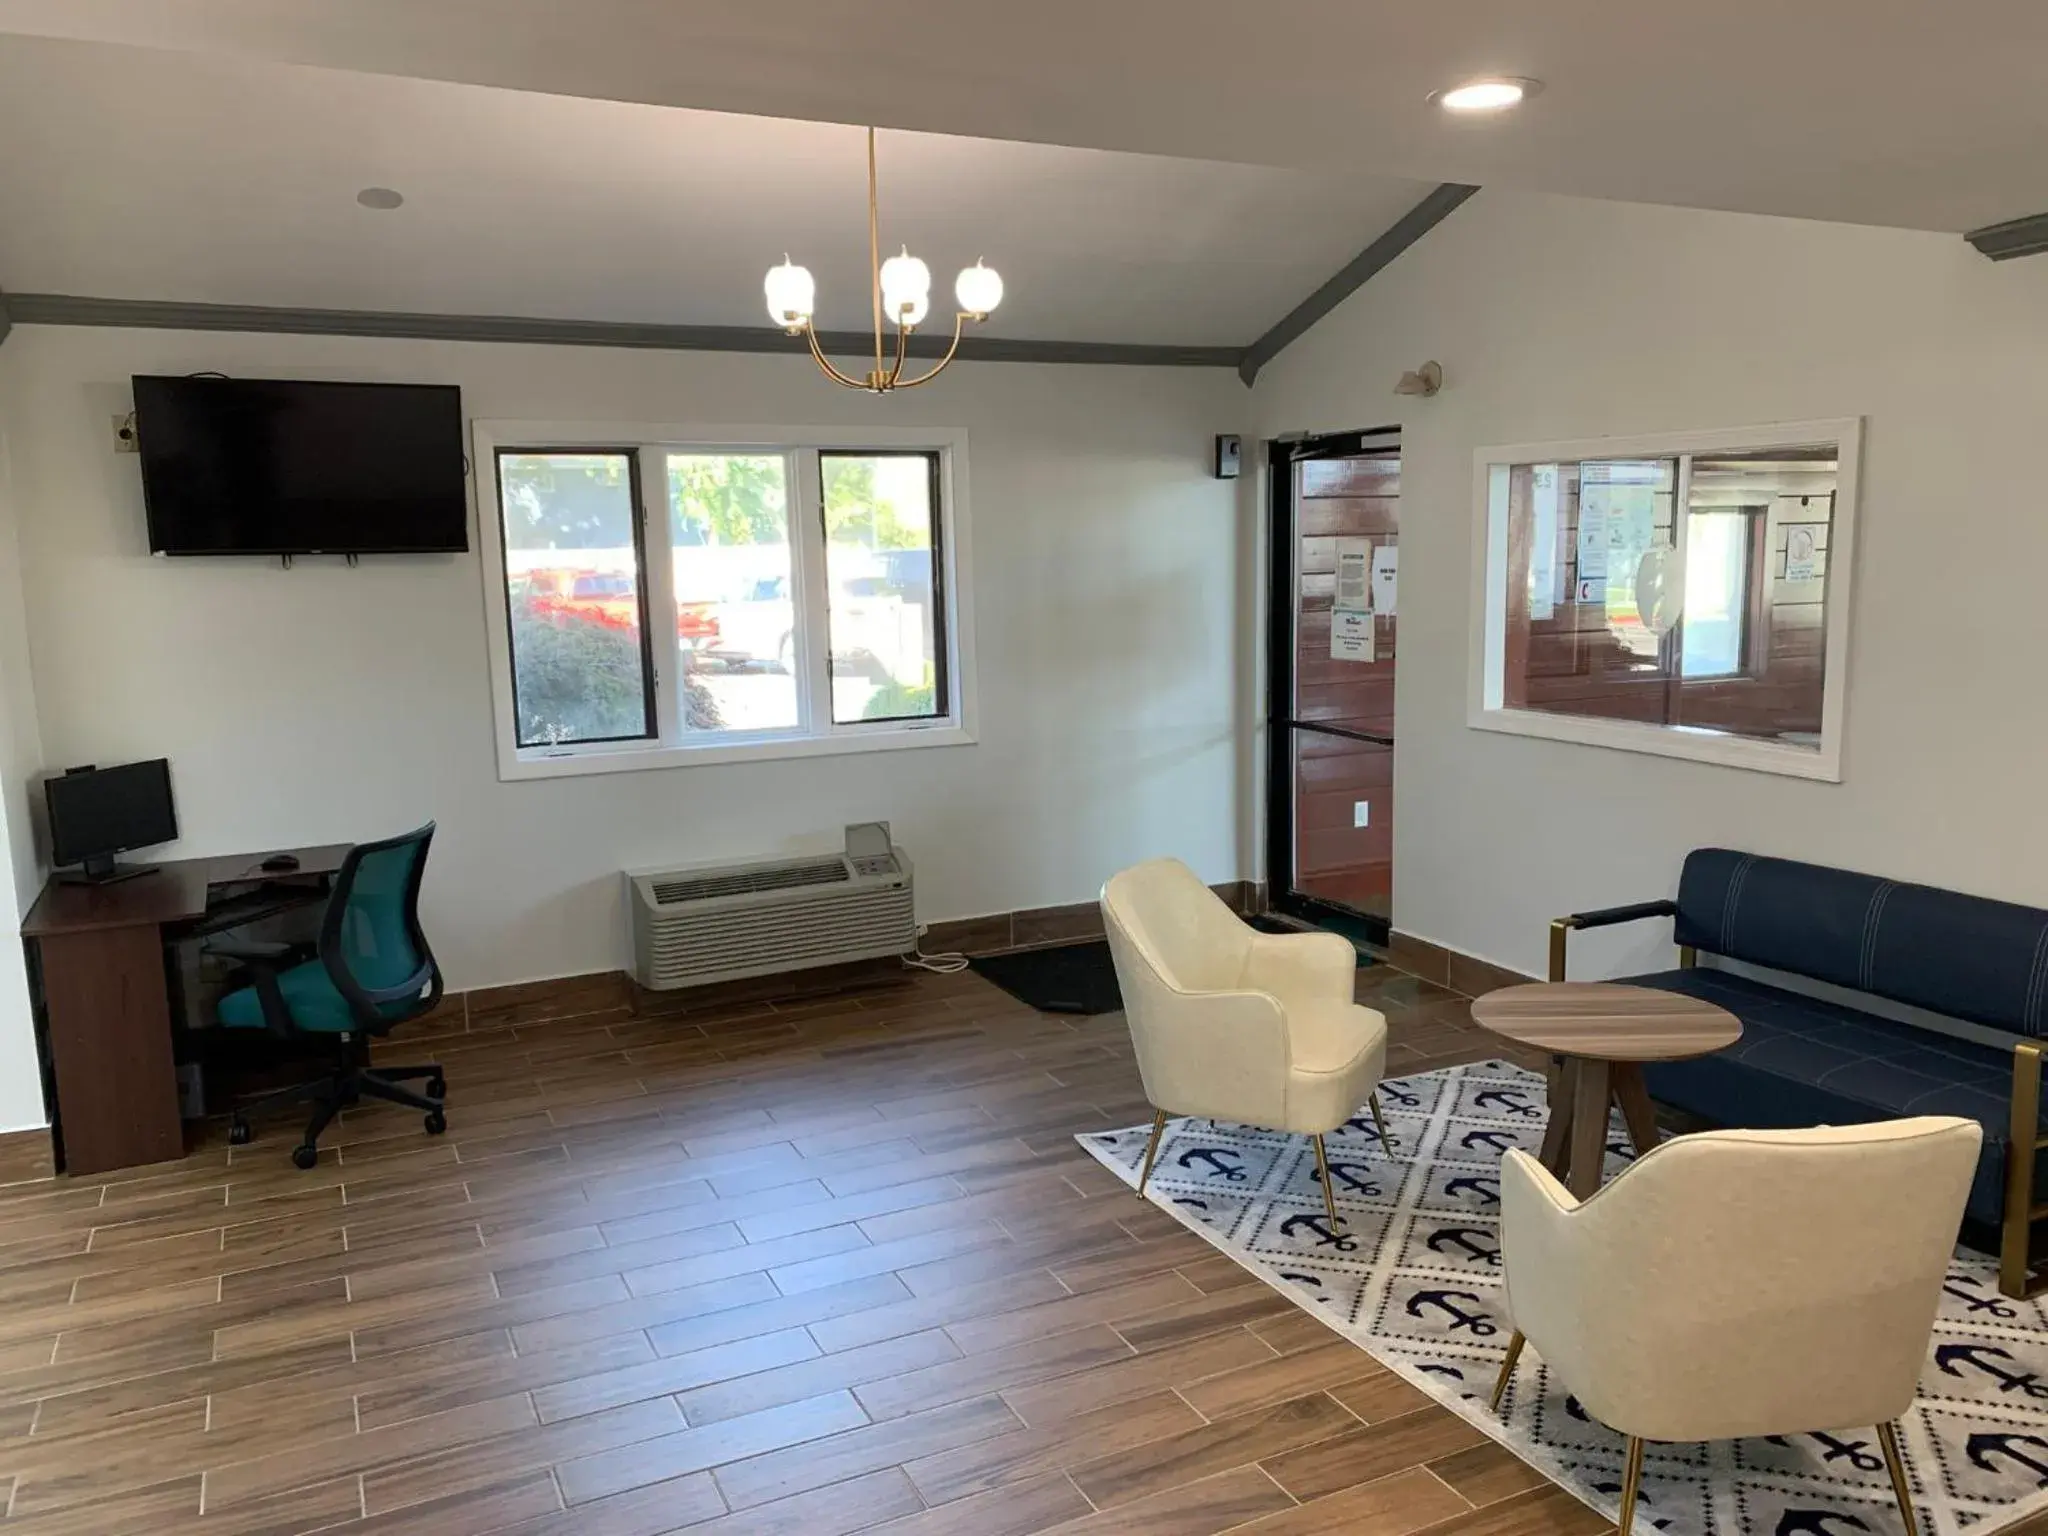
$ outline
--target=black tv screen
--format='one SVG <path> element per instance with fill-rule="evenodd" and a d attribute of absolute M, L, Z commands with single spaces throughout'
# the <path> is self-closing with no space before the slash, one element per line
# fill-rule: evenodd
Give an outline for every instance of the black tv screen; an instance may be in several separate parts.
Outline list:
<path fill-rule="evenodd" d="M 207 377 L 135 376 L 132 387 L 151 551 L 170 555 L 458 552 L 468 549 L 460 392 L 453 386 L 313 382 Z"/>

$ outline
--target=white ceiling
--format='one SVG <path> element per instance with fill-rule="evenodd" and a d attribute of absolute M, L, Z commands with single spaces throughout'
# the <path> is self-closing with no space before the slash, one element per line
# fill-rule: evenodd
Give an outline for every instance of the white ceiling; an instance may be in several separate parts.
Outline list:
<path fill-rule="evenodd" d="M 0 27 L 588 96 L 1096 148 L 1484 184 L 1952 231 L 2048 209 L 2048 7 L 2039 0 L 1144 0 L 773 0 L 0 0 Z M 1427 90 L 1483 70 L 1539 76 L 1549 89 L 1511 120 L 1450 123 L 1423 102 Z"/>
<path fill-rule="evenodd" d="M 823 327 L 862 328 L 868 323 L 864 134 L 857 128 L 529 93 L 138 48 L 0 36 L 0 289 L 154 299 L 766 327 L 761 275 L 787 251 L 817 274 Z M 880 140 L 883 234 L 929 260 L 945 306 L 956 269 L 983 257 L 1005 274 L 1010 295 L 987 332 L 1026 338 L 1229 345 L 1251 342 L 1429 190 L 1406 181 L 887 131 Z M 408 200 L 397 212 L 366 212 L 355 194 L 369 184 L 399 188 Z"/>

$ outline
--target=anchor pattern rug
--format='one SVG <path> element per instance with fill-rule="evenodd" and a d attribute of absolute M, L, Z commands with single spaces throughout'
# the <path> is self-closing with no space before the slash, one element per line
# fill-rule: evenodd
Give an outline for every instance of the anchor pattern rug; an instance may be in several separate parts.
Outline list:
<path fill-rule="evenodd" d="M 1502 1304 L 1498 1235 L 1499 1159 L 1510 1146 L 1537 1151 L 1547 1115 L 1543 1078 L 1497 1060 L 1388 1081 L 1379 1090 L 1396 1151 L 1383 1150 L 1365 1109 L 1326 1144 L 1345 1228 L 1331 1231 L 1308 1138 L 1191 1118 L 1169 1123 L 1146 1197 L 1610 1519 L 1618 1514 L 1623 1438 L 1589 1418 L 1530 1350 L 1520 1364 L 1499 1418 L 1486 1405 L 1512 1328 Z M 2001 1296 L 1991 1260 L 1959 1250 L 1950 1269 L 1916 1403 L 1901 1425 L 1922 1531 L 1986 1536 L 2048 1505 L 2048 1310 Z M 1712 1444 L 1649 1446 L 1635 1528 L 1675 1536 L 1903 1536 L 1879 1445 L 1871 1428 Z M 1134 1187 L 1150 1126 L 1076 1138 L 1104 1165 Z M 1608 1173 L 1618 1173 L 1632 1155 L 1618 1117 L 1609 1129 Z"/>

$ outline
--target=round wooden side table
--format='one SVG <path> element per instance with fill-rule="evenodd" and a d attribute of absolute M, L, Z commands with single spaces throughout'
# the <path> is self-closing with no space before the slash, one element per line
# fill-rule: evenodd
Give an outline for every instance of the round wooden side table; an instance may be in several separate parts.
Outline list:
<path fill-rule="evenodd" d="M 1698 1057 L 1729 1046 L 1741 1038 L 1741 1021 L 1723 1008 L 1686 995 L 1624 984 L 1564 982 L 1513 986 L 1483 994 L 1470 1005 L 1474 1021 L 1498 1036 L 1548 1053 L 1550 1111 L 1540 1159 L 1581 1200 L 1600 1187 L 1610 1103 L 1618 1104 L 1639 1157 L 1658 1142 L 1653 1109 L 1640 1071 L 1640 1063 Z"/>

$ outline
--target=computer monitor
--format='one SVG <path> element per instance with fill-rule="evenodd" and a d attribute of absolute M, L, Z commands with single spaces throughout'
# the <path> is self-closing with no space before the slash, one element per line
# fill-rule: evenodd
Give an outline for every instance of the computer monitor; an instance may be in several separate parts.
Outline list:
<path fill-rule="evenodd" d="M 105 768 L 72 769 L 44 780 L 54 863 L 60 866 L 78 865 L 82 868 L 61 878 L 98 883 L 150 873 L 149 868 L 116 864 L 115 854 L 176 840 L 178 834 L 167 760 L 161 758 Z"/>

